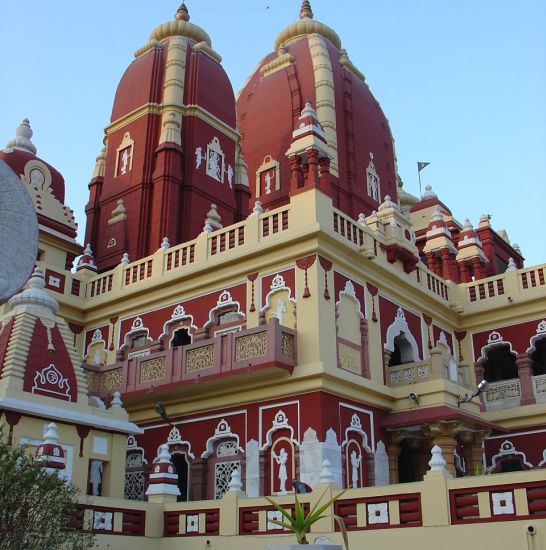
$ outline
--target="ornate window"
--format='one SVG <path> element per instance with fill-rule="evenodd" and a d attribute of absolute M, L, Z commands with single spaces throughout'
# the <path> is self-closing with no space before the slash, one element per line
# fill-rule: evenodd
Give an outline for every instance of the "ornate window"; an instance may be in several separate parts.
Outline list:
<path fill-rule="evenodd" d="M 215 464 L 214 477 L 215 486 L 214 491 L 214 499 L 221 499 L 225 493 L 229 490 L 229 485 L 233 473 L 236 469 L 240 469 L 241 465 L 241 461 L 231 461 L 227 462 L 218 462 Z"/>
<path fill-rule="evenodd" d="M 124 498 L 128 500 L 134 500 L 141 501 L 145 500 L 146 475 L 145 468 L 145 461 L 141 452 L 134 452 L 127 455 L 126 462 Z"/>

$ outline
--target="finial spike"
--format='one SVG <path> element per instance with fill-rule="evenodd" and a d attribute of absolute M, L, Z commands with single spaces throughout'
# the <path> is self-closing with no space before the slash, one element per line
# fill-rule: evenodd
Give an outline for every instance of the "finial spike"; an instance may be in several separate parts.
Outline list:
<path fill-rule="evenodd" d="M 184 2 L 182 2 L 175 15 L 175 19 L 178 20 L 186 21 L 186 22 L 190 20 L 190 18 L 188 10 Z"/>
<path fill-rule="evenodd" d="M 300 12 L 300 19 L 313 19 L 313 12 L 309 0 L 303 0 Z"/>

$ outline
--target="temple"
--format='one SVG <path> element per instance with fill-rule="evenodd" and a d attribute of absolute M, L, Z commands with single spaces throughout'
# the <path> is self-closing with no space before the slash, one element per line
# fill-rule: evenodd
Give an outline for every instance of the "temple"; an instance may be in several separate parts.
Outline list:
<path fill-rule="evenodd" d="M 91 499 L 81 510 L 81 523 L 93 527 L 105 548 L 169 548 L 168 537 L 186 537 L 187 548 L 214 548 L 219 536 L 228 549 L 241 547 L 245 535 L 270 535 L 272 543 L 287 540 L 263 495 L 275 495 L 289 506 L 294 478 L 314 488 L 350 488 L 334 507 L 359 548 L 378 527 L 416 547 L 425 526 L 438 527 L 444 549 L 461 548 L 449 535 L 456 526 L 467 525 L 467 537 L 491 536 L 499 550 L 546 546 L 546 265 L 525 267 L 522 252 L 485 214 L 473 223 L 453 212 L 428 185 L 420 198 L 405 191 L 398 171 L 393 137 L 386 115 L 334 30 L 315 19 L 309 1 L 303 1 L 299 19 L 274 37 L 274 50 L 261 61 L 237 96 L 206 31 L 192 21 L 184 3 L 172 19 L 154 29 L 121 78 L 89 186 L 84 243 L 77 242 L 77 223 L 66 201 L 63 175 L 36 154 L 39 136 L 25 119 L 0 154 L 31 194 L 38 217 L 40 241 L 36 268 L 25 289 L 0 308 L 0 422 L 11 444 L 29 444 L 46 467 L 58 469 Z M 342 541 L 332 520 L 319 521 L 315 538 Z M 524 529 L 541 524 L 538 536 Z"/>

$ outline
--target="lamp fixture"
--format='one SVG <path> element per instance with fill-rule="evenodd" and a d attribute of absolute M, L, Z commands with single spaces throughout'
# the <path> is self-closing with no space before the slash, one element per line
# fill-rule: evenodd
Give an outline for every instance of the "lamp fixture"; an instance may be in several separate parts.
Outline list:
<path fill-rule="evenodd" d="M 476 389 L 472 394 L 465 393 L 464 397 L 461 395 L 458 401 L 458 407 L 461 403 L 465 403 L 471 401 L 475 397 L 479 396 L 482 392 L 486 390 L 489 384 L 486 379 L 481 380 Z"/>

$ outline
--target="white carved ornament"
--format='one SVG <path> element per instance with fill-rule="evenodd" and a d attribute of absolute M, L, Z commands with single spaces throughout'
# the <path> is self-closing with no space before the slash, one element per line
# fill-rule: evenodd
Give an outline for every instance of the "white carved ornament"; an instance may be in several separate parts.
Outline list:
<path fill-rule="evenodd" d="M 187 454 L 190 458 L 195 459 L 195 455 L 192 453 L 191 446 L 190 442 L 182 439 L 181 433 L 177 426 L 173 426 L 170 431 L 167 440 L 167 446 L 176 445 L 187 445 Z M 159 453 L 161 448 L 159 445 L 157 454 L 159 457 Z M 156 458 L 154 462 L 158 459 Z"/>
<path fill-rule="evenodd" d="M 279 430 L 284 429 L 288 429 L 290 432 L 290 441 L 294 443 L 299 446 L 299 441 L 294 438 L 294 428 L 289 424 L 287 415 L 281 409 L 276 413 L 272 422 L 272 426 L 267 432 L 265 438 L 265 442 L 261 449 L 264 450 L 272 445 L 272 437 L 273 433 Z"/>
<path fill-rule="evenodd" d="M 368 452 L 372 451 L 368 443 L 368 438 L 367 434 L 363 429 L 361 420 L 358 414 L 352 414 L 351 420 L 349 426 L 345 430 L 345 436 L 344 440 L 341 445 L 343 449 L 348 443 L 350 439 L 350 433 L 358 433 L 361 437 L 362 445 L 364 449 Z"/>
<path fill-rule="evenodd" d="M 273 279 L 271 284 L 270 287 L 271 290 L 274 290 L 282 288 L 286 288 L 285 280 L 284 280 L 283 276 L 277 273 Z"/>
<path fill-rule="evenodd" d="M 232 430 L 228 422 L 224 419 L 222 419 L 215 429 L 215 433 L 207 440 L 204 451 L 200 457 L 205 458 L 210 457 L 214 449 L 214 443 L 223 439 L 234 440 L 235 448 L 235 453 L 244 451 L 242 447 L 240 447 L 240 439 L 238 434 L 232 432 Z"/>
<path fill-rule="evenodd" d="M 34 384 L 30 393 L 35 393 L 35 390 L 52 394 L 70 398 L 70 384 L 67 378 L 63 376 L 61 372 L 56 368 L 54 364 L 51 364 L 35 374 L 34 380 Z"/>

